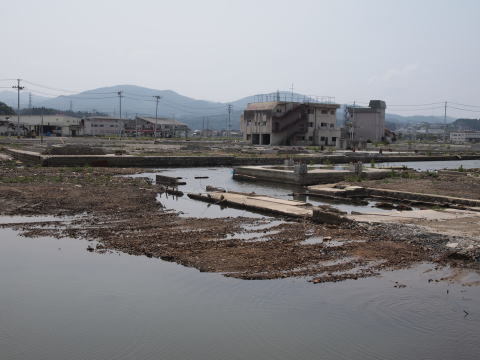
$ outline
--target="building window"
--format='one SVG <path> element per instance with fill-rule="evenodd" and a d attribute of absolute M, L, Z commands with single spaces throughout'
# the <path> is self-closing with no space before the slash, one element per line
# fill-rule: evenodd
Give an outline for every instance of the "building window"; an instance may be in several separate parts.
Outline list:
<path fill-rule="evenodd" d="M 321 127 L 326 127 L 329 125 L 326 123 L 321 123 Z"/>
<path fill-rule="evenodd" d="M 330 123 L 330 127 L 333 128 L 334 126 L 333 122 L 331 125 Z"/>
<path fill-rule="evenodd" d="M 320 140 L 323 141 L 325 141 L 325 137 L 323 136 L 321 136 Z"/>
<path fill-rule="evenodd" d="M 336 142 L 337 138 L 336 137 L 332 137 L 332 142 Z"/>
<path fill-rule="evenodd" d="M 330 113 L 331 115 L 335 115 L 335 110 L 331 110 Z"/>
<path fill-rule="evenodd" d="M 329 112 L 326 110 L 322 110 L 321 112 L 322 114 L 326 114 Z"/>
<path fill-rule="evenodd" d="M 313 141 L 313 136 L 309 136 L 308 140 L 311 141 Z"/>
<path fill-rule="evenodd" d="M 309 127 L 313 127 L 313 122 L 309 122 Z"/>

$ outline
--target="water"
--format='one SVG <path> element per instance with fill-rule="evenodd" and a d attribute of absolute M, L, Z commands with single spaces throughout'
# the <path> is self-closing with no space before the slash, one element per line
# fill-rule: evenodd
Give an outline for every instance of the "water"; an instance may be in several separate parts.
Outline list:
<path fill-rule="evenodd" d="M 480 168 L 480 160 L 457 160 L 453 161 L 425 161 L 403 162 L 391 162 L 379 163 L 375 165 L 378 167 L 401 166 L 406 166 L 414 169 L 420 171 L 429 171 L 445 169 L 457 169 L 461 166 L 465 169 Z M 364 164 L 367 166 L 369 164 Z"/>
<path fill-rule="evenodd" d="M 200 217 L 207 218 L 230 217 L 244 216 L 249 217 L 261 217 L 249 211 L 236 209 L 227 207 L 223 208 L 218 205 L 205 203 L 197 200 L 192 200 L 185 195 L 188 193 L 204 193 L 207 185 L 223 188 L 228 191 L 232 191 L 249 193 L 253 192 L 259 194 L 292 200 L 297 200 L 309 203 L 313 205 L 330 205 L 342 211 L 349 213 L 353 211 L 367 213 L 380 213 L 391 212 L 391 210 L 380 209 L 375 207 L 376 202 L 371 201 L 366 205 L 358 205 L 327 200 L 319 197 L 315 197 L 300 195 L 306 191 L 304 187 L 287 184 L 268 182 L 256 182 L 233 180 L 232 168 L 176 168 L 156 171 L 133 175 L 135 177 L 149 177 L 154 183 L 156 174 L 160 173 L 168 176 L 179 177 L 188 184 L 179 186 L 179 189 L 186 194 L 182 197 L 178 197 L 166 194 L 158 194 L 158 201 L 167 209 L 181 212 L 180 216 L 187 217 Z M 208 179 L 195 179 L 196 176 L 208 176 Z M 298 195 L 292 196 L 293 192 Z"/>
<path fill-rule="evenodd" d="M 278 359 L 475 359 L 480 352 L 480 287 L 468 287 L 455 283 L 428 281 L 444 276 L 425 264 L 412 269 L 385 273 L 382 277 L 315 285 L 300 279 L 249 281 L 227 278 L 155 259 L 113 253 L 99 254 L 86 252 L 87 242 L 82 240 L 19 237 L 16 231 L 0 228 L 0 360 L 155 359 L 183 360 L 196 359 Z M 406 288 L 395 288 L 396 282 L 406 284 Z M 470 280 L 479 280 L 478 274 L 470 274 Z"/>

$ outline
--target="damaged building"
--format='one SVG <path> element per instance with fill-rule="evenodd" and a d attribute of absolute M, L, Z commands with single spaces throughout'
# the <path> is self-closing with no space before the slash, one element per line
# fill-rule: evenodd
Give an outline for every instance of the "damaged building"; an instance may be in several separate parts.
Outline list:
<path fill-rule="evenodd" d="M 379 142 L 385 140 L 385 117 L 386 103 L 381 100 L 370 100 L 368 107 L 349 106 L 346 108 L 345 129 L 345 133 L 344 138 L 347 139 L 349 144 L 357 145 L 368 142 Z"/>
<path fill-rule="evenodd" d="M 167 118 L 141 117 L 137 116 L 135 119 L 127 120 L 125 123 L 125 130 L 126 134 L 133 136 L 137 134 L 145 136 L 155 136 L 156 131 L 156 137 L 169 138 L 180 136 L 187 136 L 189 129 L 187 125 L 173 118 Z"/>
<path fill-rule="evenodd" d="M 339 105 L 329 101 L 323 102 L 315 102 L 310 100 L 304 101 L 274 101 L 249 103 L 241 118 L 241 129 L 245 140 L 254 145 L 294 145 L 337 146 L 340 138 L 340 130 L 336 125 L 336 111 L 339 107 Z"/>

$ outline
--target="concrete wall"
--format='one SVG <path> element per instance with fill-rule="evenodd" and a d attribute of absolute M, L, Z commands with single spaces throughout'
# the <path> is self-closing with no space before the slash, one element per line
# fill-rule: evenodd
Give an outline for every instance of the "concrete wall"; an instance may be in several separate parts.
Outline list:
<path fill-rule="evenodd" d="M 297 161 L 303 161 L 319 164 L 327 160 L 329 163 L 342 164 L 358 161 L 369 163 L 372 159 L 376 162 L 397 162 L 420 161 L 435 161 L 480 159 L 480 155 L 467 155 L 460 157 L 454 155 L 450 156 L 431 156 L 415 155 L 407 156 L 397 155 L 393 156 L 381 154 L 376 154 L 368 155 L 355 153 L 351 153 L 347 155 L 324 155 L 312 157 L 290 156 L 272 158 L 254 157 L 244 157 L 222 156 L 215 157 L 191 156 L 137 156 L 91 155 L 51 155 L 53 156 L 42 155 L 38 153 L 13 149 L 4 149 L 3 151 L 15 158 L 22 161 L 33 163 L 45 166 L 81 166 L 88 165 L 95 166 L 128 167 L 189 167 L 222 166 L 263 165 L 272 165 L 283 164 L 285 160 L 292 158 Z"/>

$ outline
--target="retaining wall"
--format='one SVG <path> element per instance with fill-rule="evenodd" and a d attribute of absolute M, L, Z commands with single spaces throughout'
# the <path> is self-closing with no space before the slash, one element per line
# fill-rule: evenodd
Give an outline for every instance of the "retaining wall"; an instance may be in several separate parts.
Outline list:
<path fill-rule="evenodd" d="M 14 149 L 4 149 L 4 151 L 16 159 L 26 162 L 38 164 L 44 166 L 83 166 L 87 165 L 94 166 L 117 167 L 185 167 L 232 166 L 255 165 L 274 165 L 283 164 L 285 160 L 291 158 L 297 161 L 303 161 L 307 163 L 317 164 L 328 162 L 333 164 L 344 163 L 348 163 L 354 161 L 361 161 L 368 163 L 372 161 L 379 162 L 437 161 L 480 159 L 480 155 L 468 155 L 460 157 L 456 155 L 440 156 L 405 155 L 369 154 L 364 154 L 350 153 L 346 155 L 328 155 L 310 156 L 286 155 L 274 158 L 254 157 L 214 156 L 215 157 L 199 156 L 136 156 L 122 155 L 118 156 L 112 155 L 44 155 L 33 152 Z"/>

